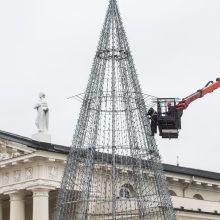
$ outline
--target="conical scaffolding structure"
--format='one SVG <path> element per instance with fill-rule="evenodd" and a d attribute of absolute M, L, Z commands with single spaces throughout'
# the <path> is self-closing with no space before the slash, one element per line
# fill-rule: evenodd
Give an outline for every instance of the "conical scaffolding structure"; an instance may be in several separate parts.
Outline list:
<path fill-rule="evenodd" d="M 54 216 L 54 220 L 119 220 L 123 219 L 136 220 L 176 220 L 175 215 L 170 198 L 155 140 L 151 135 L 149 121 L 147 117 L 147 110 L 136 72 L 126 36 L 118 9 L 116 0 L 110 0 L 106 17 L 92 68 L 91 73 L 83 101 L 75 133 L 65 169 L 60 191 Z"/>

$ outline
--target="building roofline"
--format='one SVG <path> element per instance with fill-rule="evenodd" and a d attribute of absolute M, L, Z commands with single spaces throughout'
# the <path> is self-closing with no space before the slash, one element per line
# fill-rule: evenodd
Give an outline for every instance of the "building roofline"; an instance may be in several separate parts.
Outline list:
<path fill-rule="evenodd" d="M 28 146 L 29 147 L 37 150 L 41 150 L 53 152 L 67 154 L 69 153 L 69 147 L 60 145 L 58 145 L 50 143 L 42 142 L 34 140 L 33 139 L 22 136 L 4 131 L 1 131 L 0 129 L 0 138 L 5 140 L 8 141 L 16 142 L 17 143 Z"/>
<path fill-rule="evenodd" d="M 0 130 L 0 138 L 6 140 L 6 141 L 10 141 L 25 145 L 31 148 L 38 150 L 42 150 L 47 151 L 64 154 L 68 154 L 69 152 L 70 147 L 49 143 L 41 142 L 25 137 L 15 134 Z M 165 172 L 168 172 L 181 174 L 199 177 L 211 179 L 216 180 L 220 180 L 220 173 L 203 170 L 191 168 L 177 166 L 169 164 L 163 164 L 163 168 Z M 111 156 L 106 155 L 107 160 L 111 160 Z M 97 153 L 97 155 L 97 160 L 99 157 Z M 132 162 L 132 161 L 133 160 L 129 161 Z"/>
<path fill-rule="evenodd" d="M 195 213 L 202 214 L 213 215 L 220 216 L 220 213 L 214 211 L 212 212 L 208 212 L 200 210 L 192 210 L 181 208 L 175 208 L 176 211 L 184 212 L 189 213 Z"/>
<path fill-rule="evenodd" d="M 198 169 L 185 167 L 177 166 L 169 164 L 163 164 L 164 171 L 168 172 L 181 174 L 193 176 L 198 177 L 206 178 L 214 180 L 220 180 L 220 173 L 209 171 Z"/>

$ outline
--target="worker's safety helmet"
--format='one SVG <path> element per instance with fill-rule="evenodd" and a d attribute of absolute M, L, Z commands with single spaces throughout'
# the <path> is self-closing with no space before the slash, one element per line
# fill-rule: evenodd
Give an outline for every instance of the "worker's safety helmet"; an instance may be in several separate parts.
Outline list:
<path fill-rule="evenodd" d="M 151 115 L 155 112 L 153 108 L 152 107 L 148 110 L 147 115 Z"/>

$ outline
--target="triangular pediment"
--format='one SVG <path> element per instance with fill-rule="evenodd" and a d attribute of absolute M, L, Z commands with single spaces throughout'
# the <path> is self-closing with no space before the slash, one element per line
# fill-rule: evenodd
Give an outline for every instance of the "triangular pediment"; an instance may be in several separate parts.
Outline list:
<path fill-rule="evenodd" d="M 17 143 L 13 141 L 2 139 L 0 137 L 0 161 L 8 160 L 9 159 L 22 156 L 22 155 L 26 155 L 34 152 L 36 150 L 31 148 L 19 143 Z"/>

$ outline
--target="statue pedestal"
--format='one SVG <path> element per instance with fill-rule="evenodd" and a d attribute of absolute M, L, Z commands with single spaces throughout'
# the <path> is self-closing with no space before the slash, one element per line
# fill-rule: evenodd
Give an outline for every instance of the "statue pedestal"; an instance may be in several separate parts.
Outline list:
<path fill-rule="evenodd" d="M 43 132 L 40 132 L 32 135 L 32 139 L 40 142 L 44 142 L 51 143 L 51 135 L 47 133 Z"/>

